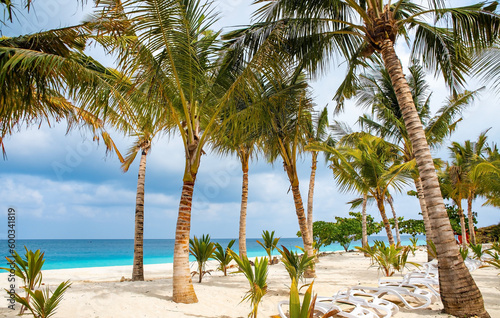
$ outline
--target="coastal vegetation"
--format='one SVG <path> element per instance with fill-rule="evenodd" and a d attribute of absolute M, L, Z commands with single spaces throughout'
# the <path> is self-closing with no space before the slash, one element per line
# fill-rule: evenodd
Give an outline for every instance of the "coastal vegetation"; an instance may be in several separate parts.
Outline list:
<path fill-rule="evenodd" d="M 27 309 L 32 313 L 34 318 L 47 318 L 54 315 L 62 299 L 65 292 L 71 285 L 69 280 L 60 283 L 56 289 L 52 292 L 48 286 L 42 289 L 43 281 L 42 268 L 45 262 L 44 253 L 39 250 L 34 252 L 25 247 L 26 252 L 23 259 L 15 250 L 11 252 L 13 258 L 6 257 L 7 263 L 11 268 L 0 268 L 1 269 L 11 273 L 22 279 L 24 285 L 22 288 L 25 293 L 24 297 L 15 292 L 15 284 L 11 284 L 9 290 L 6 290 L 10 297 L 14 297 L 15 302 L 21 304 L 19 315 L 23 315 Z M 14 309 L 14 304 L 8 309 Z M 9 282 L 16 282 L 14 280 L 9 279 Z"/>
<path fill-rule="evenodd" d="M 224 34 L 214 28 L 217 17 L 211 3 L 198 0 L 111 0 L 97 1 L 94 15 L 77 25 L 28 35 L 0 38 L 0 119 L 0 144 L 5 155 L 4 138 L 17 132 L 20 128 L 46 122 L 66 120 L 69 129 L 82 125 L 119 157 L 124 172 L 141 152 L 136 191 L 133 280 L 144 281 L 143 252 L 146 159 L 154 138 L 167 133 L 182 139 L 184 166 L 175 234 L 172 299 L 176 303 L 194 303 L 198 301 L 191 278 L 189 253 L 196 258 L 200 284 L 209 258 L 216 257 L 225 276 L 232 258 L 248 279 L 250 288 L 245 297 L 252 305 L 251 317 L 257 317 L 258 306 L 267 291 L 268 264 L 278 243 L 273 232 L 264 231 L 261 243 L 269 258 L 256 259 L 253 267 L 247 257 L 246 242 L 249 161 L 259 153 L 270 163 L 282 162 L 293 198 L 304 254 L 300 255 L 286 248 L 278 249 L 292 280 L 290 306 L 297 307 L 298 293 L 295 286 L 302 277 L 315 278 L 315 249 L 338 241 L 347 252 L 352 240 L 362 239 L 361 252 L 368 254 L 388 277 L 404 269 L 411 248 L 400 246 L 399 233 L 426 234 L 429 259 L 436 257 L 439 262 L 440 292 L 445 312 L 454 316 L 487 317 L 482 295 L 463 261 L 470 251 L 465 234 L 469 234 L 475 256 L 491 255 L 488 263 L 498 267 L 498 243 L 485 252 L 477 243 L 473 207 L 474 200 L 482 196 L 488 205 L 500 206 L 500 158 L 496 144 L 488 141 L 486 129 L 476 140 L 451 143 L 452 161 L 434 160 L 430 149 L 442 145 L 458 127 L 462 113 L 476 98 L 479 90 L 470 91 L 465 88 L 469 76 L 483 76 L 497 64 L 500 20 L 496 2 L 481 2 L 457 8 L 449 7 L 441 0 L 430 1 L 426 7 L 417 1 L 319 1 L 260 0 L 253 25 Z M 194 189 L 203 157 L 208 150 L 239 157 L 243 177 L 239 229 L 239 256 L 231 250 L 234 240 L 225 248 L 210 241 L 209 235 L 190 238 Z M 347 100 L 353 98 L 357 104 L 372 112 L 359 118 L 360 131 L 339 123 L 329 128 L 327 107 L 316 111 L 309 80 L 325 71 L 334 56 L 347 64 L 345 79 L 335 93 L 335 112 L 342 112 Z M 313 222 L 313 200 L 319 151 L 323 152 L 339 191 L 356 194 L 352 207 L 362 206 L 362 211 L 351 218 L 333 217 L 329 220 Z M 27 251 L 26 260 L 13 252 L 16 274 L 25 281 L 27 297 L 17 299 L 36 316 L 42 316 L 30 305 L 54 311 L 70 284 L 64 281 L 51 296 L 49 290 L 39 291 L 43 253 Z M 394 207 L 394 195 L 415 186 L 423 220 L 399 220 Z M 430 112 L 430 88 L 424 78 L 428 72 L 441 76 L 452 93 L 435 115 Z M 308 155 L 312 158 L 306 211 L 300 188 L 298 167 L 302 156 Z M 115 58 L 113 67 L 105 67 L 84 50 L 91 44 L 98 45 Z M 124 159 L 107 129 L 136 139 Z M 407 77 L 396 45 L 403 40 L 411 47 Z M 379 242 L 370 248 L 367 237 L 381 228 L 385 229 L 389 245 Z M 367 212 L 367 205 L 376 204 L 382 222 L 379 226 Z M 15 15 L 10 1 L 2 1 L 9 20 Z M 462 235 L 462 248 L 456 246 L 454 232 Z M 310 305 L 306 301 L 296 309 L 303 315 Z M 386 204 L 390 205 L 393 218 L 387 217 Z M 454 203 L 452 207 L 445 206 L 444 198 Z M 492 81 L 498 85 L 498 69 Z M 462 203 L 467 201 L 467 220 Z M 28 0 L 24 3 L 29 11 L 32 2 Z"/>

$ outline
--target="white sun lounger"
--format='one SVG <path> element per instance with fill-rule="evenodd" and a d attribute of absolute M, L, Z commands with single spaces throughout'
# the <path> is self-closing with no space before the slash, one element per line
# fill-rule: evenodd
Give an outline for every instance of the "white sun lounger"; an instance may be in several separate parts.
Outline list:
<path fill-rule="evenodd" d="M 358 318 L 378 318 L 378 316 L 369 310 L 362 307 L 358 305 L 354 305 L 354 308 L 348 311 L 343 310 L 340 306 L 336 305 L 331 302 L 326 302 L 316 301 L 315 304 L 314 310 L 323 313 L 321 314 L 326 314 L 332 311 L 338 312 L 332 317 Z M 285 300 L 278 303 L 278 311 L 281 318 L 287 318 L 287 317 L 283 309 L 283 306 L 289 305 L 289 300 Z"/>
<path fill-rule="evenodd" d="M 361 286 L 355 286 L 350 288 L 350 292 L 356 294 L 370 296 L 377 298 L 382 298 L 388 296 L 393 296 L 398 300 L 406 307 L 410 309 L 418 309 L 427 308 L 432 302 L 433 294 L 414 285 L 406 284 L 402 284 L 397 286 L 381 286 L 377 287 Z M 418 305 L 410 304 L 415 301 Z"/>
<path fill-rule="evenodd" d="M 440 299 L 439 288 L 438 267 L 437 260 L 432 261 L 423 264 L 424 270 L 417 271 L 413 271 L 408 273 L 402 278 L 393 278 L 385 277 L 379 279 L 379 286 L 392 286 L 396 287 L 404 285 L 411 285 L 424 286 L 431 291 L 438 301 Z M 464 261 L 464 262 L 469 271 L 473 271 L 477 269 L 482 265 L 481 261 L 475 259 L 467 258 Z"/>
<path fill-rule="evenodd" d="M 365 308 L 375 312 L 378 316 L 384 318 L 388 318 L 398 313 L 400 308 L 395 304 L 389 301 L 372 295 L 362 291 L 350 288 L 345 289 L 341 290 L 332 298 L 339 302 L 344 302 L 353 304 L 357 304 Z"/>

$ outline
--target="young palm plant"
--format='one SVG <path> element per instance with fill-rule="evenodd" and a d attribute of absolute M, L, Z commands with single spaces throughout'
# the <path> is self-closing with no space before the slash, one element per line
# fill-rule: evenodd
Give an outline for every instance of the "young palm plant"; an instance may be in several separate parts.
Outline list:
<path fill-rule="evenodd" d="M 290 251 L 284 246 L 282 244 L 282 249 L 277 248 L 282 256 L 281 260 L 283 263 L 292 281 L 292 284 L 296 284 L 303 279 L 304 274 L 307 269 L 314 265 L 314 260 L 315 256 L 308 256 L 307 251 L 300 255 L 296 252 Z"/>
<path fill-rule="evenodd" d="M 47 318 L 51 317 L 56 314 L 56 310 L 62 299 L 64 293 L 71 285 L 70 281 L 65 281 L 60 284 L 51 294 L 51 292 L 48 286 L 43 290 L 32 290 L 25 288 L 26 293 L 31 297 L 31 302 L 28 296 L 22 297 L 15 293 L 15 300 L 27 308 L 28 308 L 35 318 Z"/>
<path fill-rule="evenodd" d="M 369 246 L 365 247 L 355 247 L 360 251 L 369 255 L 371 259 L 372 264 L 377 264 L 379 269 L 388 277 L 393 275 L 397 272 L 401 272 L 405 269 L 408 263 L 417 267 L 421 265 L 416 263 L 407 261 L 408 255 L 411 250 L 408 246 L 402 246 L 393 244 L 386 246 L 384 242 L 379 241 L 375 241 L 373 248 Z"/>
<path fill-rule="evenodd" d="M 274 238 L 275 231 L 270 232 L 266 230 L 264 230 L 262 234 L 262 236 L 263 242 L 257 240 L 257 243 L 263 247 L 268 255 L 270 261 L 271 261 L 273 252 L 277 247 L 278 241 L 279 243 L 280 238 Z"/>
<path fill-rule="evenodd" d="M 249 281 L 250 287 L 242 301 L 249 300 L 252 306 L 252 310 L 248 317 L 253 318 L 257 318 L 258 307 L 264 295 L 267 293 L 268 259 L 264 257 L 260 259 L 256 257 L 253 270 L 251 264 L 247 257 L 240 258 L 237 254 L 230 250 L 231 255 L 238 265 L 240 269 L 244 274 Z"/>
<path fill-rule="evenodd" d="M 227 277 L 227 268 L 233 258 L 232 257 L 230 251 L 232 247 L 235 242 L 234 238 L 233 240 L 230 241 L 225 249 L 218 243 L 215 243 L 215 249 L 213 253 L 213 258 L 219 262 L 219 270 L 223 271 L 225 277 L 226 275 Z"/>
<path fill-rule="evenodd" d="M 12 254 L 12 259 L 5 257 L 8 263 L 15 267 L 15 275 L 22 279 L 25 287 L 26 295 L 24 303 L 23 303 L 19 314 L 22 315 L 28 307 L 25 303 L 29 305 L 31 293 L 41 285 L 42 279 L 42 274 L 41 270 L 44 263 L 44 253 L 42 253 L 38 250 L 34 252 L 30 250 L 25 246 L 26 253 L 24 259 L 14 250 Z M 10 268 L 0 268 L 4 270 L 10 271 Z"/>
<path fill-rule="evenodd" d="M 203 235 L 199 240 L 195 235 L 193 239 L 190 239 L 190 252 L 195 258 L 198 265 L 199 283 L 201 283 L 203 275 L 206 273 L 205 268 L 207 260 L 212 257 L 215 250 L 216 249 L 214 243 L 210 241 L 210 235 Z"/>

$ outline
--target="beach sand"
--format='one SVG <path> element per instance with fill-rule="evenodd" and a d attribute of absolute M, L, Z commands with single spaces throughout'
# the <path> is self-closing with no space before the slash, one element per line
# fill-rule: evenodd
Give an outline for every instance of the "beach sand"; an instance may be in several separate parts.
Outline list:
<path fill-rule="evenodd" d="M 241 301 L 249 287 L 248 282 L 243 274 L 230 274 L 225 278 L 220 271 L 214 271 L 204 277 L 202 283 L 197 283 L 197 277 L 193 278 L 194 286 L 199 302 L 195 304 L 177 304 L 172 301 L 172 264 L 145 265 L 145 282 L 120 281 L 121 277 L 129 278 L 131 274 L 131 266 L 125 266 L 56 270 L 43 270 L 43 281 L 54 289 L 62 281 L 69 279 L 74 283 L 66 293 L 55 318 L 115 318 L 198 317 L 207 318 L 240 317 L 247 317 L 250 310 L 250 303 Z M 314 283 L 314 293 L 323 296 L 332 296 L 339 290 L 348 286 L 361 285 L 376 286 L 378 279 L 382 274 L 374 267 L 369 267 L 370 261 L 358 252 L 344 253 L 337 253 L 321 256 L 317 267 L 317 277 Z M 290 279 L 282 264 L 269 266 L 268 291 L 259 307 L 258 317 L 268 317 L 278 314 L 277 303 L 288 298 Z M 500 317 L 500 280 L 499 271 L 491 267 L 485 267 L 472 272 L 473 276 L 483 295 L 487 309 L 492 317 Z M 429 309 L 413 310 L 402 308 L 395 317 L 413 318 L 426 317 L 451 317 L 441 313 L 442 303 L 436 302 Z M 3 296 L 0 300 L 0 317 L 15 317 L 19 307 L 14 311 L 7 309 L 8 301 Z M 410 261 L 425 262 L 426 254 L 420 250 L 415 257 L 410 256 Z M 7 274 L 3 273 L 0 276 L 0 286 L 2 290 L 7 287 Z M 216 265 L 212 260 L 206 269 L 215 269 Z"/>

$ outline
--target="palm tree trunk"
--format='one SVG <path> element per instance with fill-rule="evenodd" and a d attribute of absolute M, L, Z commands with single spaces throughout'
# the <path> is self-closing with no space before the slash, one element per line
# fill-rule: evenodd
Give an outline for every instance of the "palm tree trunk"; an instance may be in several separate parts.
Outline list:
<path fill-rule="evenodd" d="M 385 66 L 388 71 L 397 96 L 398 101 L 414 152 L 421 179 L 423 184 L 424 196 L 434 236 L 434 242 L 437 250 L 441 299 L 444 306 L 444 312 L 456 316 L 469 316 L 490 317 L 485 309 L 482 295 L 466 267 L 457 247 L 451 226 L 446 211 L 434 165 L 423 127 L 414 104 L 409 86 L 404 76 L 403 70 L 391 40 L 386 38 L 381 44 L 381 52 Z"/>
<path fill-rule="evenodd" d="M 138 175 L 137 191 L 136 198 L 135 221 L 134 251 L 133 267 L 132 276 L 132 281 L 144 281 L 143 258 L 143 246 L 144 224 L 144 208 L 145 182 L 146 162 L 147 152 L 143 149 L 141 156 Z"/>
<path fill-rule="evenodd" d="M 383 198 L 376 198 L 378 208 L 382 218 L 389 242 L 390 245 L 393 245 L 395 243 L 390 224 L 385 211 L 384 201 Z"/>
<path fill-rule="evenodd" d="M 388 201 L 391 208 L 394 219 L 395 224 L 396 238 L 398 245 L 401 245 L 401 242 L 399 230 L 399 225 L 395 209 L 394 210 L 393 200 L 392 196 L 388 198 Z"/>
<path fill-rule="evenodd" d="M 303 206 L 303 203 L 300 192 L 299 185 L 292 185 L 292 191 L 299 225 L 302 236 L 304 246 L 304 250 L 306 251 L 309 256 L 314 255 L 312 244 L 312 237 L 310 232 L 308 228 L 307 221 Z M 315 271 L 314 267 L 306 271 L 303 277 L 310 278 L 315 277 Z"/>
<path fill-rule="evenodd" d="M 431 223 L 429 219 L 428 213 L 425 201 L 423 188 L 422 183 L 420 177 L 418 177 L 414 179 L 414 181 L 417 191 L 418 197 L 421 209 L 426 233 L 426 240 L 427 242 L 431 241 L 433 242 L 434 241 L 433 237 L 433 233 L 431 227 Z M 429 262 L 433 260 L 432 253 L 427 253 L 428 261 Z M 429 251 L 430 247 L 428 243 L 427 246 L 427 251 Z"/>
<path fill-rule="evenodd" d="M 475 245 L 476 244 L 475 229 L 474 230 L 473 214 L 472 207 L 473 197 L 471 194 L 468 198 L 468 222 L 469 228 L 470 242 Z"/>
<path fill-rule="evenodd" d="M 247 212 L 248 190 L 248 164 L 249 154 L 242 154 L 241 160 L 242 166 L 243 177 L 242 186 L 242 193 L 240 214 L 239 229 L 239 254 L 240 258 L 247 257 L 246 244 L 246 220 Z"/>
<path fill-rule="evenodd" d="M 308 195 L 307 214 L 307 222 L 310 234 L 313 235 L 313 201 L 314 191 L 315 181 L 315 177 L 317 166 L 317 152 L 312 152 L 312 162 L 310 178 Z"/>
<path fill-rule="evenodd" d="M 173 275 L 173 301 L 177 303 L 196 303 L 198 300 L 193 287 L 190 271 L 189 262 L 189 242 L 191 215 L 192 199 L 196 175 L 194 175 L 191 181 L 184 181 L 181 196 L 176 229 L 174 252 Z"/>
<path fill-rule="evenodd" d="M 363 194 L 362 213 L 362 247 L 364 248 L 368 246 L 367 229 L 367 217 L 366 208 L 367 206 L 368 194 L 366 193 Z"/>
<path fill-rule="evenodd" d="M 457 201 L 458 210 L 458 214 L 460 219 L 461 232 L 462 244 L 462 248 L 465 249 L 467 248 L 467 233 L 465 223 L 465 216 L 463 212 L 462 204 L 461 203 L 461 199 Z"/>

